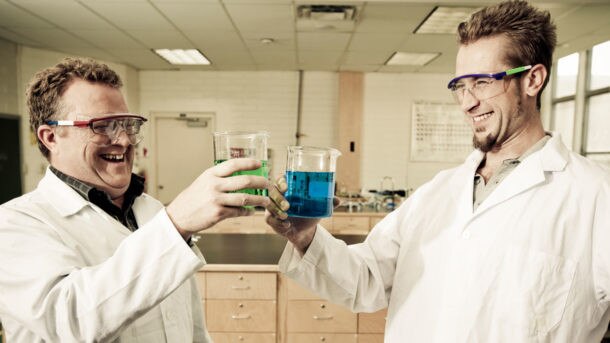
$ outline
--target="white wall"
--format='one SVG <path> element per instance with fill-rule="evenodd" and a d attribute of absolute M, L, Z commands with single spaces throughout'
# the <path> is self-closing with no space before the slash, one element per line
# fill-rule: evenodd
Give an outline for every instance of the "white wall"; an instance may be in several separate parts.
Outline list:
<path fill-rule="evenodd" d="M 29 127 L 29 115 L 26 104 L 25 93 L 28 84 L 35 73 L 43 69 L 54 65 L 66 57 L 66 54 L 52 51 L 33 48 L 23 46 L 19 46 L 17 53 L 17 79 L 18 113 L 22 115 L 22 130 L 21 134 L 22 140 L 22 148 L 24 193 L 33 190 L 42 176 L 48 163 L 42 156 L 37 147 L 36 141 L 35 137 L 31 135 Z M 123 93 L 129 106 L 131 111 L 139 111 L 139 85 L 137 81 L 138 76 L 138 72 L 133 68 L 120 64 L 105 62 L 114 70 L 117 72 L 122 79 L 124 84 Z"/>
<path fill-rule="evenodd" d="M 215 112 L 216 131 L 237 130 L 267 130 L 270 134 L 269 147 L 272 151 L 273 159 L 271 173 L 272 177 L 279 175 L 285 164 L 285 146 L 295 144 L 297 112 L 298 72 L 215 72 L 193 71 L 141 71 L 140 76 L 140 103 L 142 113 L 149 116 L 155 112 Z M 150 153 L 148 158 L 141 163 L 142 167 L 147 169 L 149 177 L 149 185 L 156 185 L 155 169 L 152 165 L 154 161 L 154 128 L 149 124 L 143 144 Z M 212 144 L 212 137 L 208 137 L 201 144 Z M 155 189 L 149 188 L 150 193 L 155 194 Z"/>
<path fill-rule="evenodd" d="M 396 189 L 403 189 L 416 188 L 430 179 L 439 171 L 457 165 L 454 163 L 435 163 L 413 162 L 409 161 L 411 137 L 411 111 L 413 103 L 420 100 L 424 101 L 452 103 L 452 98 L 445 85 L 452 76 L 448 74 L 424 74 L 404 73 L 400 74 L 378 73 L 369 73 L 365 75 L 364 96 L 363 135 L 363 147 L 361 165 L 361 179 L 363 192 L 372 189 L 379 189 L 381 180 L 385 175 L 393 178 Z"/>

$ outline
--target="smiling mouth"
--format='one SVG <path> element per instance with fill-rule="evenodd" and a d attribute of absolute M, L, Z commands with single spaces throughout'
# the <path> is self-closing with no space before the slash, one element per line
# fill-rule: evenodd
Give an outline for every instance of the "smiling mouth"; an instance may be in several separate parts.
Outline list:
<path fill-rule="evenodd" d="M 493 115 L 493 112 L 489 112 L 473 117 L 472 118 L 473 122 L 476 123 L 484 120 L 487 119 Z"/>
<path fill-rule="evenodd" d="M 123 162 L 125 159 L 125 155 L 123 154 L 103 154 L 99 156 L 106 161 L 114 163 Z"/>

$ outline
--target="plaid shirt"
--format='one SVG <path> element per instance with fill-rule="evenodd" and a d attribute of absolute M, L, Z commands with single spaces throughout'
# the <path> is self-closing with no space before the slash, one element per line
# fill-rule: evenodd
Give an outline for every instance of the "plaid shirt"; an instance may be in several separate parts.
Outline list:
<path fill-rule="evenodd" d="M 138 225 L 133 211 L 132 206 L 136 198 L 142 194 L 144 189 L 144 178 L 143 178 L 132 173 L 130 185 L 124 195 L 124 199 L 122 209 L 113 204 L 108 194 L 89 185 L 75 178 L 63 173 L 50 165 L 50 170 L 61 180 L 71 187 L 79 194 L 88 201 L 96 205 L 120 222 L 130 230 L 134 231 L 138 229 Z"/>

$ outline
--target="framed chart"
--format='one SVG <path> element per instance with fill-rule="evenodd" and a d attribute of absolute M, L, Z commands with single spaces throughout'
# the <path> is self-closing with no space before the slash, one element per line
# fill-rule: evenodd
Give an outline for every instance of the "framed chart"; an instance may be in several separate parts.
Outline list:
<path fill-rule="evenodd" d="M 423 102 L 415 102 L 412 107 L 411 144 L 410 161 L 435 162 L 462 162 L 467 155 L 473 150 L 472 143 L 472 130 L 464 120 L 464 115 L 460 108 L 457 104 Z"/>

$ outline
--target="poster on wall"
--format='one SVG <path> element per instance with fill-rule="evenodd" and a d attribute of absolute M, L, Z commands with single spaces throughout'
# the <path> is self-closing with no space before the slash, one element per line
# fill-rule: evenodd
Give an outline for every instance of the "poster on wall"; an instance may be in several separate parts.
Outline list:
<path fill-rule="evenodd" d="M 414 102 L 412 109 L 411 144 L 410 160 L 417 162 L 462 162 L 469 153 L 473 151 L 472 142 L 472 133 L 471 129 L 464 120 L 464 115 L 460 108 L 457 104 L 423 102 Z"/>

